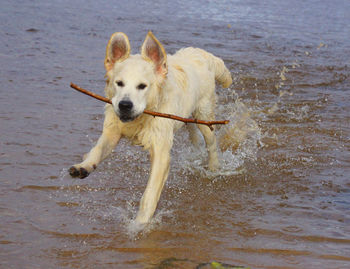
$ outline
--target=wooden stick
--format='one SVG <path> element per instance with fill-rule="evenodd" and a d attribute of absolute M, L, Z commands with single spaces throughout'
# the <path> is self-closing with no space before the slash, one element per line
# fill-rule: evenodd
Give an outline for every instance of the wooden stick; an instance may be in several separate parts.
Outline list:
<path fill-rule="evenodd" d="M 193 123 L 207 125 L 212 131 L 214 130 L 212 126 L 212 125 L 221 124 L 225 124 L 229 123 L 229 120 L 217 121 L 207 121 L 195 119 L 185 118 L 169 114 L 150 111 L 148 110 L 144 110 L 143 113 L 154 116 L 172 119 L 174 120 L 181 121 L 187 124 L 188 123 Z M 95 98 L 99 100 L 107 103 L 112 104 L 111 100 L 105 97 L 101 96 L 89 91 L 84 89 L 73 83 L 72 84 L 71 82 L 70 87 L 80 92 Z"/>
<path fill-rule="evenodd" d="M 94 93 L 84 89 L 75 84 L 71 82 L 70 87 L 78 91 L 87 95 L 95 98 L 99 100 L 107 103 L 112 104 L 112 102 L 111 100 L 107 98 Z"/>

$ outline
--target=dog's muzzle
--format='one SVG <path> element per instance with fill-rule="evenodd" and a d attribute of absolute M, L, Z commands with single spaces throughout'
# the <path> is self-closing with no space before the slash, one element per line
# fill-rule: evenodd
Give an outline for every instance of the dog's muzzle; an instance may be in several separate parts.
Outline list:
<path fill-rule="evenodd" d="M 122 122 L 128 122 L 133 120 L 136 118 L 133 114 L 133 103 L 129 100 L 123 100 L 119 102 L 118 107 L 118 112 L 120 113 L 117 113 L 119 117 Z"/>

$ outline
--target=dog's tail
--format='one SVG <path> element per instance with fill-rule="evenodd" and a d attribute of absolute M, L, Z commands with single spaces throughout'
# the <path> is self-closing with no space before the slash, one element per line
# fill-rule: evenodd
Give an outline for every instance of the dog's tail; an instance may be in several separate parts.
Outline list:
<path fill-rule="evenodd" d="M 229 87 L 232 83 L 232 79 L 230 71 L 228 70 L 223 61 L 223 60 L 204 50 L 200 49 L 198 49 L 204 58 L 206 58 L 209 65 L 209 70 L 214 71 L 215 75 L 215 79 L 221 86 L 225 88 Z"/>

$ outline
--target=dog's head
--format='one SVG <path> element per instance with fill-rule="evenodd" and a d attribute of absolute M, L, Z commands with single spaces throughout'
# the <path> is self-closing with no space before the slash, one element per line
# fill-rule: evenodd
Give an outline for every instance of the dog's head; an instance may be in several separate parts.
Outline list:
<path fill-rule="evenodd" d="M 118 32 L 111 36 L 106 49 L 105 67 L 107 72 L 108 83 L 106 89 L 107 93 L 107 97 L 111 98 L 114 109 L 121 121 L 125 122 L 132 121 L 142 113 L 154 98 L 154 94 L 165 79 L 167 72 L 167 63 L 166 54 L 164 48 L 151 32 L 148 33 L 142 46 L 141 51 L 141 55 L 130 55 L 130 46 L 128 38 L 124 33 Z"/>

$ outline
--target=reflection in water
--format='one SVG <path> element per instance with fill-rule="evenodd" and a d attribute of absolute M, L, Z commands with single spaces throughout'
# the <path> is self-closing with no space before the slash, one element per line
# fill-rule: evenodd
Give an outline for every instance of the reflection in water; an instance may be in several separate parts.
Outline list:
<path fill-rule="evenodd" d="M 14 1 L 3 3 L 0 20 L 3 30 L 0 46 L 1 75 L 0 102 L 0 268 L 172 268 L 209 268 L 211 262 L 259 268 L 348 268 L 350 264 L 350 185 L 348 177 L 350 171 L 349 48 L 350 5 L 344 1 L 326 2 L 273 1 L 183 1 L 144 3 L 124 1 L 115 6 L 99 1 L 63 1 L 25 3 Z M 103 59 L 108 38 L 114 31 L 124 31 L 129 35 L 134 54 L 148 31 L 152 29 L 170 54 L 184 46 L 198 46 L 222 57 L 232 73 L 235 82 L 230 89 L 218 89 L 217 119 L 230 119 L 230 125 L 219 127 L 217 131 L 222 168 L 215 174 L 207 172 L 205 147 L 193 148 L 185 128 L 178 132 L 172 154 L 171 172 L 153 221 L 144 232 L 135 232 L 133 223 L 149 172 L 149 156 L 139 148 L 122 141 L 111 157 L 86 179 L 71 179 L 66 169 L 90 149 L 102 130 L 103 104 L 69 90 L 71 81 L 102 95 L 104 84 Z"/>

